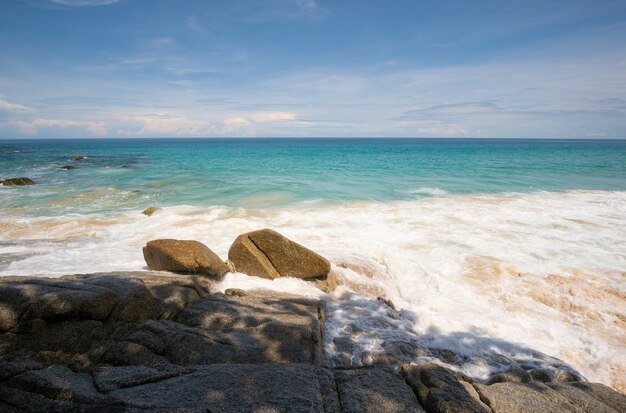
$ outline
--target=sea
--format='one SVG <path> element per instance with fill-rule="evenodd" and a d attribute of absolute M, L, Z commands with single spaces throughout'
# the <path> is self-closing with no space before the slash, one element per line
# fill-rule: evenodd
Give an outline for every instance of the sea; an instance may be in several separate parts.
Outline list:
<path fill-rule="evenodd" d="M 565 364 L 586 378 L 626 391 L 626 140 L 404 139 L 249 139 L 116 139 L 0 140 L 0 179 L 25 176 L 34 180 L 36 185 L 21 187 L 0 186 L 0 276 L 20 275 L 57 277 L 65 274 L 146 270 L 141 248 L 148 240 L 160 238 L 193 239 L 204 243 L 224 259 L 233 240 L 243 232 L 269 227 L 329 258 L 341 286 L 326 294 L 310 283 L 295 279 L 264 280 L 238 273 L 227 274 L 218 288 L 264 289 L 319 297 L 328 301 L 326 344 L 328 364 L 334 364 L 337 339 L 349 337 L 356 343 L 349 361 L 354 365 L 366 364 L 369 356 L 385 353 L 387 342 L 405 342 L 426 349 L 418 361 L 431 359 L 480 380 L 516 365 L 531 364 L 556 371 Z M 391 301 L 398 311 L 394 317 L 383 311 L 378 296 Z M 161 208 L 150 217 L 141 213 L 148 206 Z"/>

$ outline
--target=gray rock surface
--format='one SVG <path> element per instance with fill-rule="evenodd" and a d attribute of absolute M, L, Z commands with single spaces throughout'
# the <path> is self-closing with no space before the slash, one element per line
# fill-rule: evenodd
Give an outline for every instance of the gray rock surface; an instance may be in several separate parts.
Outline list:
<path fill-rule="evenodd" d="M 564 395 L 539 382 L 524 383 L 518 382 L 503 382 L 490 385 L 481 385 L 479 384 L 475 386 L 481 398 L 491 409 L 495 413 L 544 413 L 548 412 L 571 413 L 583 413 L 586 411 L 575 403 L 570 402 Z"/>
<path fill-rule="evenodd" d="M 407 365 L 402 367 L 402 374 L 428 412 L 437 413 L 488 413 L 489 409 L 480 400 L 475 397 L 455 374 L 449 370 L 434 364 L 427 364 L 425 365 Z"/>
<path fill-rule="evenodd" d="M 424 412 L 413 392 L 400 375 L 386 368 L 365 368 L 367 369 L 336 370 L 335 375 L 341 407 L 344 413 L 370 412 L 375 413 L 415 413 Z"/>
<path fill-rule="evenodd" d="M 55 279 L 20 277 L 0 277 L 0 412 L 316 412 L 333 413 L 362 412 L 495 413 L 538 412 L 561 413 L 613 413 L 626 411 L 626 397 L 603 385 L 584 382 L 542 384 L 533 378 L 546 379 L 545 375 L 530 374 L 524 382 L 505 382 L 488 385 L 473 383 L 445 368 L 433 364 L 404 366 L 400 374 L 388 366 L 332 370 L 323 366 L 325 303 L 314 299 L 285 295 L 233 290 L 226 294 L 215 293 L 212 281 L 206 277 L 152 272 L 71 275 Z M 391 354 L 390 366 L 397 365 L 397 359 Z M 400 343 L 395 343 L 388 350 L 401 349 Z"/>

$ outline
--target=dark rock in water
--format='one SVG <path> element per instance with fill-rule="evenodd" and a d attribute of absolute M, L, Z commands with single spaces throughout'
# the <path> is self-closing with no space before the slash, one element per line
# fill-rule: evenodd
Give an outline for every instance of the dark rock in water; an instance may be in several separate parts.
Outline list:
<path fill-rule="evenodd" d="M 482 403 L 475 393 L 471 385 L 465 384 L 451 371 L 435 364 L 428 364 L 424 365 L 405 365 L 402 369 L 402 373 L 408 383 L 412 388 L 422 404 L 429 413 L 490 413 L 489 408 Z"/>
<path fill-rule="evenodd" d="M 77 156 L 72 159 L 75 161 L 82 161 L 87 159 L 87 157 L 85 156 Z"/>
<path fill-rule="evenodd" d="M 72 170 L 77 168 L 74 166 L 69 165 L 65 165 L 61 167 L 61 169 L 66 170 Z"/>
<path fill-rule="evenodd" d="M 156 212 L 160 210 L 162 208 L 156 207 L 151 207 L 146 209 L 141 213 L 147 216 L 151 216 L 152 215 Z"/>
<path fill-rule="evenodd" d="M 11 178 L 4 180 L 0 181 L 1 184 L 5 186 L 23 186 L 32 185 L 36 183 L 31 179 L 26 177 L 19 177 L 17 178 Z"/>
<path fill-rule="evenodd" d="M 425 412 L 418 402 L 414 393 L 401 376 L 386 368 L 372 368 L 368 369 L 340 370 L 335 371 L 335 378 L 339 392 L 339 401 L 343 412 L 358 413 L 362 412 L 383 413 L 414 413 Z"/>
<path fill-rule="evenodd" d="M 138 189 L 133 189 L 135 190 L 131 190 L 130 193 L 131 194 L 138 194 L 142 193 L 142 191 Z"/>
<path fill-rule="evenodd" d="M 149 241 L 143 249 L 143 255 L 150 270 L 167 271 L 192 274 L 201 274 L 209 276 L 217 277 L 229 271 L 227 265 L 211 250 L 203 244 L 197 241 L 187 240 L 162 239 L 158 240 Z"/>
<path fill-rule="evenodd" d="M 264 229 L 240 235 L 230 247 L 228 255 L 229 259 L 234 265 L 237 271 L 251 275 L 271 279 L 282 277 L 293 277 L 305 279 L 326 277 L 330 271 L 330 262 L 318 254 L 272 230 Z"/>

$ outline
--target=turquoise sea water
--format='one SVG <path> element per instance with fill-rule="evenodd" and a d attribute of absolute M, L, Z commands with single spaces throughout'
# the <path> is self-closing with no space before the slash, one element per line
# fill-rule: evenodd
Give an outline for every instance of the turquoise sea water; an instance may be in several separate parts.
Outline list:
<path fill-rule="evenodd" d="M 220 205 L 258 208 L 278 206 L 307 201 L 404 200 L 447 193 L 456 194 L 550 191 L 576 189 L 599 190 L 626 190 L 626 140 L 514 140 L 470 139 L 154 139 L 90 140 L 0 140 L 0 179 L 25 175 L 37 181 L 38 185 L 17 190 L 5 188 L 0 193 L 0 208 L 28 208 L 32 214 L 102 213 L 109 209 L 116 211 L 155 205 Z M 85 161 L 73 161 L 74 156 L 87 156 Z M 61 170 L 64 165 L 76 166 L 75 170 Z"/>

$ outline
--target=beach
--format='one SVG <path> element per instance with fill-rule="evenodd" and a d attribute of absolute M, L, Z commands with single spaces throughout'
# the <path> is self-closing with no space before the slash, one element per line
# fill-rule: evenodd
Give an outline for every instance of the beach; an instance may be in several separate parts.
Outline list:
<path fill-rule="evenodd" d="M 330 261 L 339 286 L 332 291 L 323 291 L 306 281 L 288 278 L 271 281 L 229 272 L 217 288 L 259 289 L 322 298 L 328 301 L 325 348 L 328 365 L 346 362 L 338 356 L 337 343 L 359 330 L 358 344 L 352 348 L 351 366 L 363 365 L 364 356 L 384 354 L 386 341 L 401 340 L 427 350 L 420 361 L 435 361 L 476 379 L 485 379 L 514 365 L 529 364 L 558 370 L 558 365 L 569 365 L 587 379 L 625 391 L 625 299 L 623 287 L 626 268 L 626 208 L 626 144 L 622 141 L 490 141 L 385 140 L 244 140 L 122 141 L 110 140 L 2 142 L 2 162 L 11 168 L 11 176 L 30 176 L 37 184 L 25 187 L 0 187 L 0 274 L 57 277 L 66 274 L 146 270 L 141 248 L 152 238 L 200 240 L 225 260 L 230 245 L 240 233 L 269 227 L 323 255 Z M 377 315 L 378 307 L 366 301 L 381 297 L 391 301 L 402 315 L 391 322 Z M 159 207 L 150 217 L 140 213 L 148 207 Z"/>

